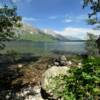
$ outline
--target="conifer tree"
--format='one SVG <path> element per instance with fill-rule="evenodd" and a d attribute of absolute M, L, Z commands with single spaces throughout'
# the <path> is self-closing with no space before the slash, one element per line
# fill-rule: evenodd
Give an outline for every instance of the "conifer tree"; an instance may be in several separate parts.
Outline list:
<path fill-rule="evenodd" d="M 5 5 L 6 6 L 1 7 L 0 10 L 0 49 L 4 49 L 5 45 L 4 43 L 5 41 L 9 41 L 15 38 L 16 37 L 15 30 L 16 28 L 21 26 L 21 22 L 20 24 L 21 20 L 21 17 L 19 16 L 17 16 L 16 9 L 17 11 L 16 7 L 11 8 Z"/>

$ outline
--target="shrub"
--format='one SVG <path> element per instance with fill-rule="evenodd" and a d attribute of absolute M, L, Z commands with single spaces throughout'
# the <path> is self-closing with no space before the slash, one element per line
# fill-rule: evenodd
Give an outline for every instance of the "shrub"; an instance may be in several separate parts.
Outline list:
<path fill-rule="evenodd" d="M 55 93 L 59 96 L 58 97 L 65 99 L 63 100 L 99 100 L 100 98 L 100 67 L 96 62 L 94 57 L 90 57 L 88 58 L 83 60 L 83 66 L 80 68 L 76 67 L 72 67 L 69 72 L 71 74 L 68 76 L 60 76 L 60 79 L 59 77 L 55 77 L 55 82 L 59 82 L 61 83 L 63 80 L 64 85 L 63 83 L 63 87 L 61 91 L 57 91 L 60 89 L 53 89 L 54 93 Z M 56 87 L 62 87 L 57 85 L 61 85 L 60 84 L 56 84 Z"/>

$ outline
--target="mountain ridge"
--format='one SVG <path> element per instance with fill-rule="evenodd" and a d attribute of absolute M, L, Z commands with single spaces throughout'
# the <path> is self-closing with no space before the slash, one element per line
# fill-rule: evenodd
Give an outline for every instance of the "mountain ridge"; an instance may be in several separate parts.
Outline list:
<path fill-rule="evenodd" d="M 32 25 L 26 23 L 25 22 L 21 28 L 19 34 L 20 32 L 20 40 L 25 40 L 40 41 L 46 41 L 50 42 L 61 41 L 65 41 L 63 42 L 74 40 L 78 40 L 76 38 L 72 37 L 70 37 L 66 36 L 66 37 L 56 33 L 55 31 L 46 29 L 45 30 L 41 30 L 32 26 Z"/>

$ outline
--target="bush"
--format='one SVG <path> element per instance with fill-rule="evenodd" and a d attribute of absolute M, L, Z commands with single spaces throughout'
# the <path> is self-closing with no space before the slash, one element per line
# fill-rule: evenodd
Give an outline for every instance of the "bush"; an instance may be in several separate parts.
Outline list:
<path fill-rule="evenodd" d="M 60 89 L 53 89 L 54 93 L 55 93 L 59 96 L 58 97 L 65 99 L 63 100 L 99 100 L 100 98 L 100 67 L 96 62 L 94 57 L 90 57 L 88 58 L 83 60 L 83 66 L 80 68 L 76 67 L 72 67 L 69 72 L 71 74 L 68 76 L 60 76 L 60 79 L 59 77 L 55 77 L 55 82 L 61 82 L 63 81 L 64 85 L 63 83 L 63 87 L 61 91 L 57 91 Z M 60 84 L 61 83 L 57 84 L 56 83 L 56 87 L 61 87 Z"/>

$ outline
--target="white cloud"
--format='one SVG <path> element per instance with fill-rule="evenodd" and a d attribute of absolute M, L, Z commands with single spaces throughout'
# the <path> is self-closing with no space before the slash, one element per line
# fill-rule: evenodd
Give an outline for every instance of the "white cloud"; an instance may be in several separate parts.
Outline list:
<path fill-rule="evenodd" d="M 62 16 L 51 16 L 47 18 L 50 20 L 56 20 L 63 23 L 69 23 L 73 22 L 74 23 L 78 23 L 86 20 L 88 17 L 87 15 L 79 15 L 75 16 L 71 15 L 66 15 Z"/>
<path fill-rule="evenodd" d="M 71 19 L 66 19 L 61 22 L 67 23 L 70 23 L 74 21 Z"/>
<path fill-rule="evenodd" d="M 29 21 L 27 22 L 32 21 L 33 22 L 38 20 L 38 19 L 31 17 L 27 18 L 29 17 L 23 17 L 23 21 Z"/>
<path fill-rule="evenodd" d="M 23 0 L 12 0 L 13 3 L 18 3 L 16 2 L 25 1 Z M 26 2 L 31 3 L 33 1 L 31 0 L 25 0 Z"/>
<path fill-rule="evenodd" d="M 75 22 L 73 23 L 78 22 L 84 21 L 89 17 L 86 15 L 73 16 L 71 15 L 72 16 L 68 15 L 65 15 L 64 20 L 63 18 L 62 22 L 65 23 Z"/>
<path fill-rule="evenodd" d="M 69 36 L 76 37 L 82 39 L 86 39 L 87 32 L 92 33 L 96 35 L 100 35 L 100 31 L 94 30 L 87 28 L 76 28 L 68 27 L 63 30 L 61 31 L 56 31 L 58 35 L 59 34 L 65 36 Z"/>

